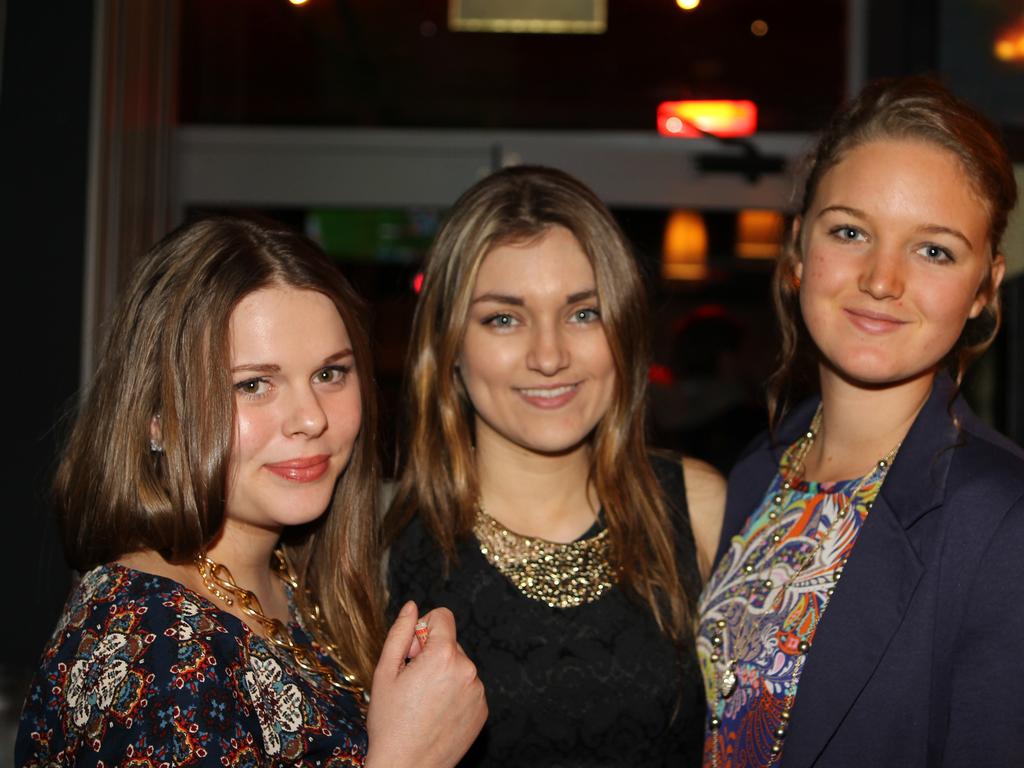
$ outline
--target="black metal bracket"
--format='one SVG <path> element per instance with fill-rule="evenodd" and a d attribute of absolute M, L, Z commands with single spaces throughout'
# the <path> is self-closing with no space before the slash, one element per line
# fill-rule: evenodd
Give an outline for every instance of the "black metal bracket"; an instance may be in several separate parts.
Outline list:
<path fill-rule="evenodd" d="M 739 148 L 740 154 L 699 153 L 695 158 L 696 167 L 700 173 L 731 173 L 740 174 L 752 184 L 758 182 L 763 175 L 780 174 L 785 170 L 787 160 L 784 156 L 763 154 L 750 139 L 737 137 L 724 138 L 704 130 L 691 121 L 680 117 L 679 119 L 701 135 L 729 148 Z"/>
<path fill-rule="evenodd" d="M 786 157 L 779 155 L 768 155 L 761 153 L 752 142 L 740 139 L 725 139 L 714 137 L 720 142 L 739 147 L 742 151 L 741 154 L 717 154 L 703 153 L 695 156 L 695 163 L 699 173 L 736 173 L 742 175 L 752 184 L 758 182 L 763 175 L 783 173 L 786 165 Z"/>

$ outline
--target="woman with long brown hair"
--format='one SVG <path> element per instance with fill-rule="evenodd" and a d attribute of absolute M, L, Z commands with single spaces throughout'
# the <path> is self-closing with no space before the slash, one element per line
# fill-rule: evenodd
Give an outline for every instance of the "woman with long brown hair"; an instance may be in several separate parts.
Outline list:
<path fill-rule="evenodd" d="M 704 464 L 650 455 L 644 439 L 648 308 L 640 271 L 611 215 L 590 189 L 558 170 L 523 166 L 500 171 L 476 184 L 456 202 L 427 257 L 407 367 L 409 419 L 402 474 L 387 517 L 392 599 L 453 609 L 460 637 L 487 687 L 491 716 L 465 765 L 684 764 L 699 754 L 702 701 L 693 653 L 691 613 L 701 581 L 697 558 L 711 560 L 723 504 L 721 478 Z"/>
<path fill-rule="evenodd" d="M 775 269 L 774 292 L 783 335 L 782 357 L 770 388 L 774 426 L 733 469 L 718 565 L 701 598 L 698 648 L 710 703 L 704 763 L 708 766 L 1004 766 L 1018 763 L 1024 747 L 1024 664 L 1024 592 L 1019 572 L 1024 545 L 1024 451 L 980 422 L 958 393 L 964 370 L 990 344 L 999 327 L 999 286 L 1006 266 L 999 245 L 1018 191 L 1005 148 L 987 120 L 931 79 L 910 78 L 870 85 L 835 117 L 814 153 L 790 239 Z M 790 410 L 797 374 L 808 364 L 816 395 Z"/>
<path fill-rule="evenodd" d="M 233 219 L 211 219 L 182 227 L 153 248 L 136 269 L 110 327 L 104 352 L 59 469 L 54 491 L 68 560 L 83 575 L 71 596 L 25 703 L 16 750 L 17 764 L 156 764 L 452 765 L 470 743 L 487 713 L 480 682 L 455 640 L 452 618 L 445 612 L 431 612 L 422 621 L 430 641 L 416 642 L 417 606 L 405 604 L 385 640 L 377 506 L 376 403 L 361 302 L 332 263 L 312 242 L 290 231 Z"/>

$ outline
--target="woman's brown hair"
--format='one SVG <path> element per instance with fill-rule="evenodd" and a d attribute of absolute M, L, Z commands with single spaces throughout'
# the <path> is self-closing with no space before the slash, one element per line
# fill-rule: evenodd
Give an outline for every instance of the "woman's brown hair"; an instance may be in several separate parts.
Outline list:
<path fill-rule="evenodd" d="M 941 83 L 929 77 L 917 76 L 873 82 L 834 116 L 808 160 L 795 217 L 802 220 L 813 204 L 821 180 L 850 150 L 869 142 L 881 140 L 908 140 L 928 143 L 956 155 L 989 219 L 989 240 L 993 260 L 997 257 L 1010 212 L 1017 201 L 1017 188 L 1010 159 L 995 127 L 982 115 L 950 93 Z M 773 276 L 772 292 L 781 334 L 781 349 L 777 367 L 768 384 L 769 413 L 773 426 L 783 417 L 799 386 L 812 387 L 814 378 L 809 369 L 817 353 L 802 320 L 794 269 L 801 256 L 798 227 L 791 227 Z M 991 296 L 978 318 L 968 319 L 959 338 L 943 362 L 959 384 L 968 366 L 988 348 L 998 331 L 1002 317 L 998 291 L 993 288 L 991 270 L 979 290 Z"/>
<path fill-rule="evenodd" d="M 235 435 L 235 400 L 230 372 L 229 319 L 237 303 L 253 292 L 275 284 L 319 292 L 334 302 L 351 339 L 362 402 L 362 425 L 347 468 L 338 481 L 330 508 L 315 522 L 286 531 L 281 544 L 299 580 L 322 608 L 324 628 L 350 671 L 368 687 L 383 638 L 382 588 L 378 581 L 380 551 L 377 506 L 376 402 L 368 337 L 363 318 L 363 304 L 342 275 L 315 244 L 295 232 L 236 219 L 214 218 L 183 226 L 155 245 L 137 266 L 112 321 L 93 381 L 71 434 L 56 477 L 54 491 L 67 559 L 80 572 L 140 549 L 154 550 L 173 563 L 189 562 L 218 536 L 224 521 L 229 462 Z M 151 452 L 151 422 L 159 416 L 163 452 Z"/>
<path fill-rule="evenodd" d="M 553 227 L 563 227 L 573 234 L 593 266 L 603 326 L 615 365 L 616 381 L 612 403 L 593 434 L 591 476 L 603 508 L 621 584 L 646 602 L 662 630 L 681 643 L 687 630 L 693 595 L 686 594 L 678 574 L 674 543 L 676 537 L 663 495 L 649 463 L 644 434 L 644 415 L 648 368 L 646 291 L 638 266 L 610 213 L 593 192 L 571 176 L 554 169 L 524 166 L 502 170 L 473 185 L 455 204 L 431 248 L 424 267 L 424 280 L 413 324 L 407 368 L 408 429 L 404 466 L 385 523 L 385 539 L 392 542 L 414 515 L 419 515 L 450 567 L 456 556 L 457 541 L 471 534 L 480 490 L 473 452 L 473 409 L 455 372 L 480 263 L 496 246 L 531 242 Z"/>

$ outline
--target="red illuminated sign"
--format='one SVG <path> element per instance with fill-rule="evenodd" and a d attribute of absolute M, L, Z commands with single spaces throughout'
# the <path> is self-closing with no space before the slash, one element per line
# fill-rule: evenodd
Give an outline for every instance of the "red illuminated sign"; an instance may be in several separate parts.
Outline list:
<path fill-rule="evenodd" d="M 748 136 L 756 132 L 757 116 L 757 108 L 754 102 L 747 100 L 690 100 L 686 101 L 661 102 L 657 112 L 657 122 L 658 132 L 664 136 L 686 138 L 699 138 L 702 131 L 724 138 Z"/>

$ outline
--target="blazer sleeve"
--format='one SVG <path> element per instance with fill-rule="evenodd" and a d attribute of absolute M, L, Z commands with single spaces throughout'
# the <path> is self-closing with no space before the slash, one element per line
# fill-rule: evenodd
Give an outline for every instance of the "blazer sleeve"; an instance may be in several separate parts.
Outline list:
<path fill-rule="evenodd" d="M 1024 752 L 1024 579 L 1021 572 L 1024 561 L 1024 496 L 1011 506 L 988 545 L 970 589 L 967 611 L 953 660 L 948 734 L 945 745 L 943 764 L 949 768 L 983 765 L 1006 766 L 1017 764 Z"/>

